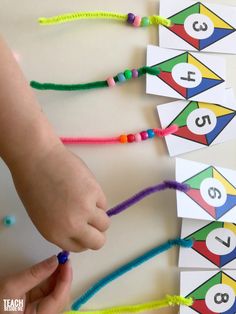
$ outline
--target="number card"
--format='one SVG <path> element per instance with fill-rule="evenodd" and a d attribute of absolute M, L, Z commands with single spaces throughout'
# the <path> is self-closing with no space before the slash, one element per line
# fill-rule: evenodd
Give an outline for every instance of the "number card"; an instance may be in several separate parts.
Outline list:
<path fill-rule="evenodd" d="M 174 156 L 221 143 L 236 137 L 236 106 L 232 88 L 226 90 L 227 100 L 225 107 L 222 105 L 191 101 L 177 101 L 157 106 L 157 108 L 162 128 L 168 127 L 172 125 L 178 125 L 179 128 L 177 132 L 165 138 L 170 156 Z"/>
<path fill-rule="evenodd" d="M 177 192 L 177 206 L 178 216 L 180 217 L 205 220 L 213 220 L 234 223 L 236 223 L 236 171 L 195 162 L 177 158 L 176 161 L 176 179 L 178 182 L 182 182 L 189 185 L 190 189 L 184 193 L 182 192 Z"/>
<path fill-rule="evenodd" d="M 222 103 L 225 98 L 225 77 L 226 70 L 225 59 L 221 57 L 204 54 L 187 52 L 165 49 L 154 46 L 148 46 L 147 51 L 147 66 L 156 66 L 161 69 L 161 73 L 157 76 L 147 75 L 146 93 L 176 98 L 181 99 L 199 101 L 211 103 Z"/>
<path fill-rule="evenodd" d="M 173 24 L 170 28 L 160 27 L 160 47 L 173 48 L 183 50 L 214 52 L 225 53 L 236 53 L 236 34 L 235 30 L 236 26 L 236 7 L 230 6 L 213 4 L 196 1 L 184 0 L 177 1 L 169 0 L 160 0 L 160 15 L 167 17 L 171 20 Z"/>
<path fill-rule="evenodd" d="M 194 239 L 194 244 L 192 249 L 180 248 L 179 267 L 200 268 L 219 268 L 236 269 L 236 224 L 227 223 L 218 221 L 208 222 L 200 220 L 183 219 L 182 226 L 181 238 L 186 239 Z"/>
<path fill-rule="evenodd" d="M 192 297 L 194 301 L 192 307 L 188 307 L 180 306 L 180 314 L 236 314 L 236 271 L 229 271 L 225 272 L 221 271 L 218 272 L 214 271 L 197 271 L 193 272 L 181 272 L 181 295 L 185 297 Z"/>

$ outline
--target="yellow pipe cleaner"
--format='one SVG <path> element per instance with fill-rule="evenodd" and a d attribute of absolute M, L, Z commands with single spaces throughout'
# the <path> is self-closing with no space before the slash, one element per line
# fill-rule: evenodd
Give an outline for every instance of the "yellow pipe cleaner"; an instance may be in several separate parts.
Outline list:
<path fill-rule="evenodd" d="M 61 15 L 59 15 L 47 18 L 45 17 L 40 17 L 38 20 L 39 24 L 44 25 L 49 25 L 65 23 L 77 20 L 84 19 L 108 19 L 117 20 L 123 22 L 124 22 L 128 21 L 129 15 L 130 14 L 121 14 L 112 12 L 100 11 L 96 11 L 94 12 L 79 12 L 69 13 Z M 172 26 L 171 20 L 165 18 L 157 15 L 152 15 L 154 16 L 144 17 L 140 20 L 140 26 L 158 25 L 162 25 L 168 27 Z"/>
<path fill-rule="evenodd" d="M 121 306 L 113 307 L 101 310 L 83 311 L 72 311 L 64 312 L 64 314 L 115 314 L 134 313 L 141 313 L 141 312 L 157 310 L 162 308 L 179 305 L 182 305 L 190 307 L 193 303 L 193 299 L 191 298 L 185 298 L 181 296 L 173 296 L 167 295 L 165 299 L 156 301 L 154 301 L 142 304 L 133 305 L 127 306 Z"/>

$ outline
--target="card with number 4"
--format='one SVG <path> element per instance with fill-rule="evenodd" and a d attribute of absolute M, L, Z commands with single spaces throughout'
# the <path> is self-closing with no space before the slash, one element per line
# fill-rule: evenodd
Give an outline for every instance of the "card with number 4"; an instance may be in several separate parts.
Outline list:
<path fill-rule="evenodd" d="M 235 119 L 236 115 L 236 107 L 233 89 L 226 89 L 226 100 L 225 105 L 204 103 L 203 102 L 185 101 L 177 101 L 157 106 L 159 116 L 162 128 L 168 127 L 172 125 L 176 125 L 180 128 L 175 133 L 165 138 L 170 156 L 174 156 L 221 143 L 236 137 L 236 123 Z"/>
<path fill-rule="evenodd" d="M 180 248 L 179 263 L 179 267 L 196 268 L 215 268 L 236 269 L 236 224 L 222 222 L 216 221 L 210 222 L 199 220 L 187 219 L 183 219 L 182 224 L 181 238 L 186 239 L 192 239 L 194 242 L 192 249 Z"/>
<path fill-rule="evenodd" d="M 221 57 L 197 53 L 191 53 L 187 51 L 182 51 L 166 49 L 150 45 L 147 49 L 147 65 L 150 67 L 160 67 L 161 73 L 157 76 L 147 75 L 146 93 L 152 94 L 180 99 L 206 102 L 211 103 L 223 103 L 225 96 L 225 88 L 226 68 L 225 59 Z"/>
<path fill-rule="evenodd" d="M 176 180 L 186 184 L 190 187 L 186 192 L 177 192 L 177 208 L 178 216 L 180 217 L 204 220 L 210 220 L 234 223 L 236 223 L 236 171 L 195 162 L 177 158 L 176 161 Z"/>
<path fill-rule="evenodd" d="M 160 47 L 179 49 L 184 50 L 199 51 L 225 53 L 236 53 L 236 7 L 231 6 L 200 2 L 200 1 L 181 0 L 177 1 L 169 0 L 160 0 L 160 15 L 167 17 L 173 22 L 172 26 L 168 28 L 164 27 L 160 27 Z"/>
<path fill-rule="evenodd" d="M 193 271 L 191 272 L 181 272 L 181 295 L 185 297 L 190 297 L 193 299 L 193 303 L 191 307 L 180 306 L 180 314 L 236 314 L 236 271 Z"/>

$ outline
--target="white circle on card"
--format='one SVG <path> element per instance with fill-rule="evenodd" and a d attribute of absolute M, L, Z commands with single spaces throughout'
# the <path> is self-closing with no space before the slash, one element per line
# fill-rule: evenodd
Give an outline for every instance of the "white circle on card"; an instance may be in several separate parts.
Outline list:
<path fill-rule="evenodd" d="M 217 123 L 217 118 L 214 112 L 209 109 L 205 108 L 200 108 L 195 110 L 190 113 L 187 119 L 187 126 L 190 131 L 195 134 L 202 135 L 204 135 L 210 133 L 215 127 Z"/>
<path fill-rule="evenodd" d="M 222 256 L 225 255 L 230 254 L 231 252 L 235 250 L 236 244 L 236 235 L 230 230 L 226 228 L 218 228 L 216 229 L 211 231 L 208 235 L 206 239 L 206 245 L 210 252 L 214 254 Z"/>
<path fill-rule="evenodd" d="M 200 186 L 200 191 L 201 195 L 205 202 L 214 207 L 219 207 L 224 205 L 227 199 L 227 194 L 225 188 L 221 182 L 214 178 L 208 178 L 204 180 L 203 180 Z"/>
<path fill-rule="evenodd" d="M 184 27 L 187 34 L 194 38 L 199 40 L 209 38 L 214 32 L 214 25 L 212 21 L 208 16 L 201 14 L 193 14 L 189 16 L 188 16 L 185 21 L 184 23 Z"/>
<path fill-rule="evenodd" d="M 212 312 L 217 313 L 223 313 L 229 310 L 234 305 L 235 301 L 235 295 L 234 291 L 230 286 L 223 284 L 218 284 L 209 289 L 206 295 L 205 300 L 207 306 Z"/>
<path fill-rule="evenodd" d="M 199 86 L 202 81 L 202 75 L 199 69 L 195 66 L 191 64 L 187 63 L 179 63 L 174 66 L 172 70 L 172 76 L 175 82 L 179 85 L 185 88 L 193 88 Z"/>

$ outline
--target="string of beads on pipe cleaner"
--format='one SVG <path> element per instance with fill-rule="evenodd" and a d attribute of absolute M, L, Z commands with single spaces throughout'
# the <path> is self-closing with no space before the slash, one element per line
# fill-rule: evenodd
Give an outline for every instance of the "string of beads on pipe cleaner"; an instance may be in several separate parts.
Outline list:
<path fill-rule="evenodd" d="M 178 246 L 188 248 L 192 248 L 193 244 L 193 240 L 189 240 L 176 238 L 177 239 L 167 241 L 167 242 L 159 246 L 157 246 L 131 261 L 118 268 L 114 271 L 109 274 L 98 281 L 93 285 L 79 298 L 72 304 L 72 310 L 78 310 L 97 293 L 104 287 L 116 279 L 120 277 L 131 270 L 137 267 L 146 262 L 152 258 L 170 249 L 175 246 Z"/>
<path fill-rule="evenodd" d="M 166 181 L 156 185 L 148 187 L 140 191 L 122 202 L 111 208 L 107 211 L 107 215 L 110 217 L 117 215 L 121 213 L 133 205 L 139 202 L 143 199 L 152 194 L 168 189 L 172 189 L 183 192 L 187 192 L 190 188 L 187 184 L 185 184 L 175 181 L 170 180 L 166 180 Z M 65 264 L 68 259 L 69 253 L 70 252 L 64 251 L 63 251 L 58 254 L 58 260 L 60 264 Z"/>
<path fill-rule="evenodd" d="M 90 83 L 76 84 L 64 84 L 46 83 L 42 83 L 35 81 L 31 81 L 30 84 L 31 87 L 36 89 L 43 90 L 48 90 L 67 91 L 84 90 L 110 87 L 110 88 L 114 87 L 117 83 L 123 83 L 129 80 L 133 79 L 138 78 L 146 74 L 151 74 L 149 75 L 157 76 L 161 73 L 161 69 L 157 67 L 153 66 L 151 67 L 147 66 L 143 66 L 142 68 L 130 70 L 128 69 L 123 72 L 116 75 L 117 76 L 107 78 L 107 80 L 91 82 Z"/>
<path fill-rule="evenodd" d="M 165 129 L 157 129 L 159 128 L 150 129 L 134 134 L 123 134 L 117 137 L 64 137 L 60 137 L 61 141 L 65 144 L 113 144 L 120 143 L 122 144 L 146 141 L 146 140 L 155 138 L 156 137 L 164 137 L 168 135 L 172 134 L 179 130 L 177 125 L 173 125 Z"/>
<path fill-rule="evenodd" d="M 167 27 L 171 27 L 173 25 L 170 19 L 160 16 L 156 15 L 148 16 L 141 17 L 132 13 L 125 14 L 121 14 L 112 12 L 100 11 L 96 11 L 94 12 L 77 12 L 54 16 L 48 18 L 44 17 L 40 17 L 38 20 L 39 24 L 44 25 L 51 25 L 65 23 L 84 19 L 88 20 L 93 19 L 99 19 L 114 20 L 127 23 L 135 27 L 145 27 L 153 25 L 155 26 L 162 25 Z"/>
<path fill-rule="evenodd" d="M 100 310 L 84 311 L 68 311 L 63 313 L 66 314 L 80 314 L 78 313 L 85 314 L 115 314 L 136 313 L 140 313 L 144 312 L 157 310 L 168 307 L 180 306 L 180 305 L 189 307 L 193 305 L 193 299 L 191 298 L 185 298 L 181 296 L 176 296 L 166 295 L 165 299 L 154 301 L 149 302 L 141 304 L 122 306 L 118 306 L 110 308 Z"/>

